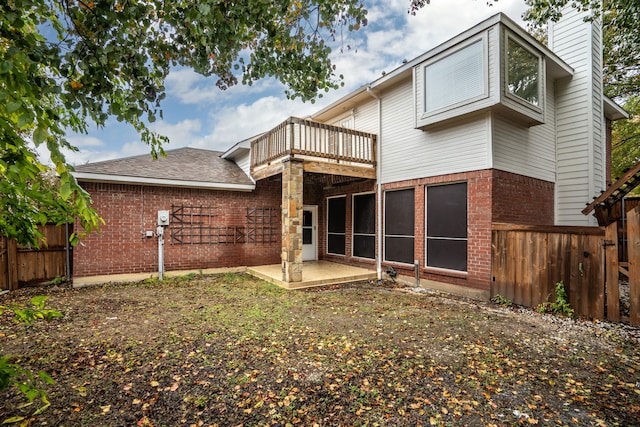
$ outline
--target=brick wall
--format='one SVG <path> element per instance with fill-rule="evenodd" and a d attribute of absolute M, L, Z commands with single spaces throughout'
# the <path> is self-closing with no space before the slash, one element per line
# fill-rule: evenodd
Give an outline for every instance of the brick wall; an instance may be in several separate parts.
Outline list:
<path fill-rule="evenodd" d="M 554 225 L 554 183 L 511 173 L 497 170 L 493 171 L 493 222 L 503 222 L 532 225 Z"/>
<path fill-rule="evenodd" d="M 158 239 L 145 237 L 145 231 L 156 231 L 157 210 L 171 210 L 171 205 L 202 206 L 216 206 L 216 226 L 246 226 L 246 207 L 269 207 L 279 209 L 275 221 L 277 241 L 271 244 L 244 243 L 238 244 L 223 243 L 215 244 L 174 244 L 169 234 L 165 235 L 165 271 L 280 263 L 280 247 L 281 219 L 280 213 L 281 195 L 281 183 L 277 180 L 261 180 L 253 192 L 240 192 L 98 183 L 80 183 L 90 194 L 96 208 L 105 221 L 100 233 L 87 235 L 74 250 L 74 276 L 78 277 L 96 275 L 158 271 Z"/>
<path fill-rule="evenodd" d="M 553 183 L 496 170 L 482 170 L 462 173 L 397 182 L 383 185 L 383 191 L 404 188 L 415 188 L 415 221 L 414 242 L 415 259 L 420 260 L 421 265 L 420 274 L 422 278 L 487 290 L 490 286 L 491 274 L 491 222 L 510 222 L 530 224 L 553 224 L 554 190 Z M 449 271 L 425 267 L 425 186 L 464 182 L 467 182 L 468 231 L 467 254 L 467 272 Z M 391 265 L 403 275 L 414 276 L 415 272 L 413 266 L 395 263 L 383 262 L 384 266 Z"/>

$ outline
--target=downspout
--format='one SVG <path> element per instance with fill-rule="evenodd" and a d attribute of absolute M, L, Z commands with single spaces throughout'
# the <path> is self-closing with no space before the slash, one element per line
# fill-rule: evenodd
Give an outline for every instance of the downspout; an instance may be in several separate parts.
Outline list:
<path fill-rule="evenodd" d="M 377 230 L 376 234 L 377 238 L 377 245 L 378 251 L 376 259 L 376 268 L 378 281 L 382 279 L 382 261 L 383 253 L 382 220 L 383 216 L 382 209 L 382 196 L 381 173 L 381 146 L 382 124 L 381 122 L 382 110 L 381 98 L 372 90 L 371 86 L 367 86 L 367 93 L 377 100 L 378 128 L 376 144 L 376 194 L 377 214 Z"/>

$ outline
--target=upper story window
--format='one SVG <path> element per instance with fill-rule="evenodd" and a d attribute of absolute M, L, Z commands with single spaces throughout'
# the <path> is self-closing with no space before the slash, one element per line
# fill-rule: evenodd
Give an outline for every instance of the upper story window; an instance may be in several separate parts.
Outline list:
<path fill-rule="evenodd" d="M 486 96 L 486 61 L 484 38 L 472 42 L 450 54 L 429 64 L 424 67 L 424 82 L 425 88 L 424 113 L 429 114 L 448 107 L 453 107 Z"/>
<path fill-rule="evenodd" d="M 510 37 L 507 37 L 507 63 L 506 88 L 508 93 L 529 104 L 536 107 L 540 107 L 541 81 L 541 58 L 537 55 Z"/>

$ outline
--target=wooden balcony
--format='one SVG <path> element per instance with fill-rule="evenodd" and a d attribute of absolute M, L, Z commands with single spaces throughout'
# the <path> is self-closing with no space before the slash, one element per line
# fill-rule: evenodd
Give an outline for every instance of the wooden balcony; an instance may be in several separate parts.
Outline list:
<path fill-rule="evenodd" d="M 282 172 L 282 161 L 295 158 L 304 161 L 304 171 L 375 179 L 376 175 L 376 135 L 355 130 L 320 123 L 305 119 L 291 117 L 278 126 L 254 140 L 251 145 L 251 173 L 256 181 Z"/>

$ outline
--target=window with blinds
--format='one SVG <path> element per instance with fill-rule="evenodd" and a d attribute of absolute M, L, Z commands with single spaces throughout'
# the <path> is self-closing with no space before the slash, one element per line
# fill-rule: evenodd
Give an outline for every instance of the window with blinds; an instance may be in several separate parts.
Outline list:
<path fill-rule="evenodd" d="M 484 46 L 484 39 L 480 39 L 460 49 L 445 57 L 425 66 L 424 71 L 424 82 L 425 92 L 424 107 L 425 113 L 430 113 L 476 99 L 485 95 L 487 82 L 486 71 L 486 56 Z"/>

